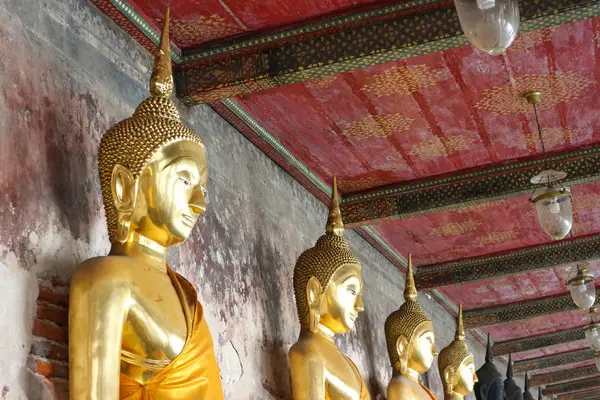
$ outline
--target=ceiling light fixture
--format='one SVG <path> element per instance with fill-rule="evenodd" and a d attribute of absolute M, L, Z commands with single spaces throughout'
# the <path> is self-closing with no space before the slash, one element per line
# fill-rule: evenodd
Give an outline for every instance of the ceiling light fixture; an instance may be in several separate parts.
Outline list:
<path fill-rule="evenodd" d="M 540 225 L 543 230 L 554 240 L 563 239 L 571 230 L 573 222 L 572 203 L 571 190 L 560 183 L 567 175 L 565 172 L 551 169 L 548 168 L 545 146 L 539 121 L 537 105 L 541 100 L 541 93 L 538 91 L 531 91 L 522 95 L 533 106 L 538 134 L 542 149 L 544 161 L 544 170 L 538 174 L 531 178 L 530 182 L 538 187 L 533 193 L 530 200 L 535 204 Z"/>
<path fill-rule="evenodd" d="M 473 46 L 491 55 L 496 55 L 503 54 L 516 37 L 519 27 L 520 20 L 517 0 L 454 0 L 461 27 L 466 37 Z"/>
<path fill-rule="evenodd" d="M 567 283 L 573 300 L 576 306 L 581 309 L 584 310 L 590 309 L 594 304 L 596 297 L 594 278 L 585 267 L 579 264 L 577 266 L 577 274 L 574 278 L 569 279 Z M 591 315 L 593 324 L 596 317 L 595 313 Z"/>
<path fill-rule="evenodd" d="M 590 307 L 590 315 L 591 323 L 583 328 L 585 333 L 586 341 L 589 347 L 597 352 L 600 351 L 600 325 L 597 306 Z"/>

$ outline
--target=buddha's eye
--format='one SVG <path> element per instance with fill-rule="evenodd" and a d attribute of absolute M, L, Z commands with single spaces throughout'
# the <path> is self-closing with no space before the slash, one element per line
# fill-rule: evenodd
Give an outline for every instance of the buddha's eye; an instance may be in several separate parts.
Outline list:
<path fill-rule="evenodd" d="M 356 296 L 357 293 L 355 289 L 353 288 L 347 288 L 348 292 L 354 296 Z"/>
<path fill-rule="evenodd" d="M 203 187 L 201 189 L 203 196 L 205 196 L 206 198 L 207 193 L 207 189 Z"/>
<path fill-rule="evenodd" d="M 180 177 L 179 178 L 179 179 L 183 184 L 187 186 L 191 186 L 191 182 L 188 180 L 184 178 Z"/>

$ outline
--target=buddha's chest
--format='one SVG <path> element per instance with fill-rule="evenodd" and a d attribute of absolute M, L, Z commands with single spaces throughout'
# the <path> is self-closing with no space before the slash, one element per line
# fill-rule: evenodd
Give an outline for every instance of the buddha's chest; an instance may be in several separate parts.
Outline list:
<path fill-rule="evenodd" d="M 150 271 L 134 283 L 129 307 L 123 330 L 122 353 L 122 359 L 126 359 L 123 354 L 131 354 L 130 364 L 135 364 L 136 357 L 142 360 L 163 361 L 167 363 L 178 355 L 184 346 L 187 335 L 187 327 L 186 318 L 178 295 L 168 275 L 161 273 L 154 273 Z"/>
<path fill-rule="evenodd" d="M 362 386 L 362 382 L 355 368 L 347 358 L 338 351 L 336 355 L 333 351 L 326 359 L 325 370 L 325 377 L 326 400 L 359 400 L 361 395 Z"/>

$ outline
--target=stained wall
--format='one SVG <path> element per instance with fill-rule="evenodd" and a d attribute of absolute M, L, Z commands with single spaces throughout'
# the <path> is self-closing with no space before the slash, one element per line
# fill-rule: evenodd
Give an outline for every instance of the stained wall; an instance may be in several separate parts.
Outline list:
<path fill-rule="evenodd" d="M 108 253 L 108 243 L 96 164 L 97 147 L 101 134 L 118 120 L 128 117 L 147 94 L 147 80 L 152 63 L 151 55 L 85 0 L 0 0 L 0 277 L 0 318 L 4 332 L 0 345 L 0 395 L 2 399 L 67 398 L 63 388 L 68 387 L 65 343 L 66 321 L 58 309 L 66 304 L 69 280 L 76 265 L 87 258 Z M 188 242 L 170 251 L 169 263 L 196 285 L 213 336 L 227 399 L 290 399 L 287 352 L 299 333 L 292 293 L 292 272 L 296 257 L 323 233 L 327 209 L 206 105 L 186 109 L 179 103 L 183 118 L 207 143 L 210 171 L 208 208 Z M 385 317 L 402 303 L 403 278 L 400 272 L 367 243 L 351 231 L 347 233 L 351 247 L 363 263 L 365 286 L 365 311 L 358 320 L 356 331 L 339 338 L 339 346 L 357 363 L 374 398 L 382 398 L 390 373 L 383 329 Z M 454 318 L 423 294 L 420 299 L 434 323 L 440 348 L 449 343 L 454 333 Z M 443 398 L 438 372 L 434 370 L 427 375 L 430 386 Z M 483 347 L 468 337 L 479 366 L 483 361 Z"/>

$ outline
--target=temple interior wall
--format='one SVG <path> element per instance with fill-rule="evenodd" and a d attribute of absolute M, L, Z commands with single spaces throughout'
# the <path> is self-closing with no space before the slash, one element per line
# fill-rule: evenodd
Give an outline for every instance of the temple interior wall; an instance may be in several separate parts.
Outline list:
<path fill-rule="evenodd" d="M 0 345 L 0 387 L 2 399 L 31 399 L 66 398 L 67 374 L 65 347 L 66 320 L 59 306 L 65 301 L 68 282 L 76 265 L 87 258 L 106 254 L 109 248 L 96 163 L 98 139 L 112 124 L 131 115 L 138 103 L 146 97 L 152 56 L 86 0 L 0 0 L 0 275 L 0 319 L 4 331 Z M 178 103 L 185 123 L 191 126 L 207 144 L 210 171 L 208 209 L 188 242 L 170 251 L 169 264 L 196 285 L 213 336 L 227 399 L 291 399 L 287 352 L 299 333 L 293 296 L 292 272 L 296 257 L 322 234 L 328 209 L 207 106 L 185 107 Z M 374 399 L 382 398 L 391 373 L 382 328 L 387 315 L 401 304 L 404 277 L 390 262 L 352 231 L 346 232 L 352 249 L 362 262 L 365 285 L 365 311 L 359 318 L 355 331 L 338 339 L 339 346 L 356 362 Z M 439 349 L 451 342 L 454 332 L 454 318 L 423 293 L 419 299 L 434 322 Z M 444 398 L 436 365 L 427 377 L 438 398 Z M 484 348 L 468 334 L 468 340 L 479 367 L 484 361 Z"/>

